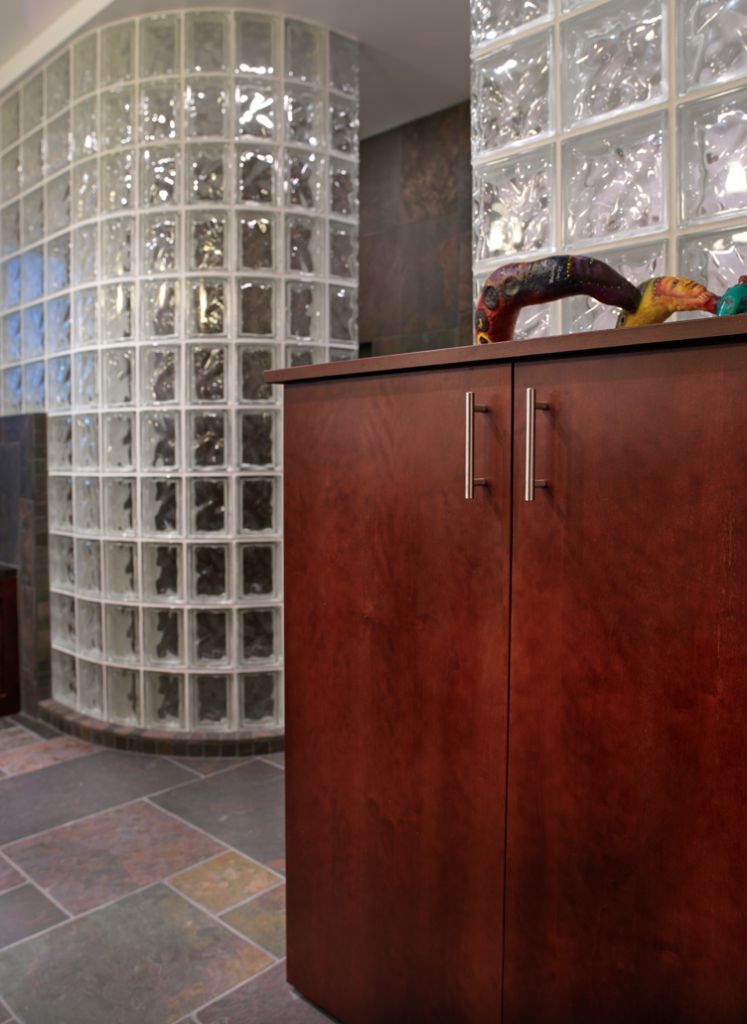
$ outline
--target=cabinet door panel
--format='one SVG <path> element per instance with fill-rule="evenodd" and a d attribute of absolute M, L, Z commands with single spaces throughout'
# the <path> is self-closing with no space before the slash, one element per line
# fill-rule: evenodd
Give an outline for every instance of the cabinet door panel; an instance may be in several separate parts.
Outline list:
<path fill-rule="evenodd" d="M 505 959 L 505 1021 L 509 1024 L 736 1024 L 747 1020 L 747 585 L 747 349 L 734 345 L 551 361 L 517 367 L 515 378 L 515 463 L 522 478 L 514 492 Z M 549 480 L 531 504 L 523 500 L 526 387 L 551 408 L 536 413 L 536 477 Z"/>
<path fill-rule="evenodd" d="M 293 385 L 285 390 L 285 438 L 288 886 L 288 978 L 304 995 L 347 1024 L 498 1024 L 500 1012 L 504 820 L 511 430 L 511 369 L 503 366 L 432 371 Z M 475 414 L 475 471 L 491 482 L 469 501 L 464 498 L 465 392 L 470 389 L 490 412 Z"/>

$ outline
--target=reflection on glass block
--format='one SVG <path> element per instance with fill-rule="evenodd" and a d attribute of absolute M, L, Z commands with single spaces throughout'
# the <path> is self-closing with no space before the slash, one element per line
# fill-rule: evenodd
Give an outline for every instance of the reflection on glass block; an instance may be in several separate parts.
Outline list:
<path fill-rule="evenodd" d="M 274 446 L 274 436 L 275 416 L 270 412 L 241 412 L 239 416 L 241 446 L 240 459 L 242 466 L 251 467 L 265 468 L 274 464 L 275 457 Z"/>
<path fill-rule="evenodd" d="M 143 613 L 144 643 L 144 652 L 146 659 L 150 662 L 160 662 L 179 663 L 181 659 L 181 612 L 170 609 L 145 609 Z"/>
<path fill-rule="evenodd" d="M 43 189 L 39 188 L 28 194 L 23 198 L 22 211 L 22 240 L 24 245 L 30 245 L 42 239 L 44 232 L 44 204 Z"/>
<path fill-rule="evenodd" d="M 740 276 L 747 274 L 747 232 L 743 229 L 719 231 L 681 237 L 678 244 L 678 259 L 677 272 L 692 278 L 702 283 L 716 294 L 721 294 L 736 282 Z"/>
<path fill-rule="evenodd" d="M 192 70 L 206 72 L 227 70 L 228 30 L 227 16 L 219 12 L 188 13 L 186 30 L 187 42 L 187 67 Z"/>
<path fill-rule="evenodd" d="M 237 218 L 239 246 L 239 266 L 245 269 L 273 269 L 274 261 L 273 241 L 274 233 L 274 218 L 260 215 L 244 214 Z"/>
<path fill-rule="evenodd" d="M 237 151 L 237 177 L 238 197 L 239 201 L 258 203 L 273 203 L 275 199 L 275 177 L 277 162 L 277 158 L 274 152 L 266 149 L 241 147 Z"/>
<path fill-rule="evenodd" d="M 139 651 L 139 642 L 137 609 L 120 605 L 108 605 L 105 610 L 106 633 L 107 649 L 109 657 L 115 660 L 132 661 L 137 659 Z"/>
<path fill-rule="evenodd" d="M 77 346 L 87 346 L 96 343 L 98 335 L 98 298 L 96 288 L 91 288 L 76 293 L 75 300 L 76 330 L 74 339 Z"/>
<path fill-rule="evenodd" d="M 557 332 L 553 330 L 553 308 L 551 304 L 545 304 L 526 307 L 519 314 L 514 331 L 514 339 L 523 340 L 531 338 L 547 336 Z"/>
<path fill-rule="evenodd" d="M 261 79 L 247 79 L 237 81 L 234 92 L 235 100 L 236 134 L 261 138 L 272 138 L 275 134 L 278 111 L 277 89 L 274 85 Z"/>
<path fill-rule="evenodd" d="M 241 480 L 239 490 L 240 498 L 239 521 L 242 532 L 274 532 L 276 528 L 275 511 L 276 505 L 275 478 L 246 478 Z"/>
<path fill-rule="evenodd" d="M 129 217 L 112 218 L 105 220 L 102 226 L 102 271 L 105 276 L 119 276 L 131 273 L 133 262 L 133 245 L 135 236 L 136 224 L 135 217 Z M 81 232 L 91 230 L 87 227 L 77 229 L 76 236 Z M 93 236 L 95 246 L 95 232 Z"/>
<path fill-rule="evenodd" d="M 75 659 L 71 656 L 52 649 L 51 654 L 51 666 L 52 694 L 55 699 L 61 702 L 75 707 L 77 690 Z"/>
<path fill-rule="evenodd" d="M 223 532 L 226 526 L 225 508 L 226 504 L 226 481 L 222 479 L 192 479 L 191 484 L 192 528 L 195 532 L 204 533 Z"/>
<path fill-rule="evenodd" d="M 101 35 L 101 70 L 100 77 L 102 85 L 109 85 L 119 81 L 132 79 L 133 75 L 134 33 L 134 20 L 113 25 L 104 29 Z"/>
<path fill-rule="evenodd" d="M 357 226 L 341 222 L 329 221 L 329 271 L 332 276 L 347 278 L 357 278 L 358 272 L 358 231 Z"/>
<path fill-rule="evenodd" d="M 239 552 L 241 571 L 241 589 L 240 593 L 242 597 L 267 596 L 273 595 L 275 590 L 275 546 L 270 544 L 247 544 L 240 546 Z"/>
<path fill-rule="evenodd" d="M 743 211 L 747 202 L 747 90 L 743 90 L 681 107 L 678 113 L 680 223 L 711 219 Z"/>
<path fill-rule="evenodd" d="M 76 539 L 75 543 L 76 555 L 76 576 L 78 589 L 86 592 L 97 593 L 101 590 L 101 556 L 100 545 L 98 541 L 83 539 Z"/>
<path fill-rule="evenodd" d="M 79 659 L 78 664 L 79 696 L 79 709 L 94 715 L 103 715 L 103 671 L 100 665 Z"/>
<path fill-rule="evenodd" d="M 6 415 L 17 413 L 21 412 L 22 406 L 23 391 L 22 378 L 22 371 L 21 367 L 14 367 L 3 371 L 2 386 L 2 390 L 3 408 Z"/>
<path fill-rule="evenodd" d="M 48 182 L 46 190 L 46 226 L 48 233 L 55 232 L 68 226 L 71 219 L 71 204 L 70 175 L 67 171 Z"/>
<path fill-rule="evenodd" d="M 105 341 L 129 340 L 132 336 L 132 307 L 134 286 L 130 284 L 116 284 L 104 287 L 101 292 L 103 337 Z"/>
<path fill-rule="evenodd" d="M 75 219 L 82 220 L 95 217 L 98 211 L 98 162 L 93 159 L 76 166 L 73 173 L 73 207 Z"/>
<path fill-rule="evenodd" d="M 193 689 L 195 713 L 194 718 L 194 725 L 202 728 L 225 727 L 228 723 L 228 697 L 229 677 L 220 675 L 191 676 Z"/>
<path fill-rule="evenodd" d="M 47 164 L 47 173 L 53 173 L 67 166 L 70 160 L 72 139 L 70 125 L 70 114 L 64 113 L 48 124 L 46 131 L 46 144 L 45 149 Z"/>
<path fill-rule="evenodd" d="M 176 334 L 177 293 L 178 285 L 176 281 L 170 280 L 144 283 L 141 287 L 143 295 L 143 325 L 144 333 L 147 338 L 156 338 L 172 336 Z"/>
<path fill-rule="evenodd" d="M 238 283 L 240 315 L 239 331 L 243 335 L 265 336 L 274 334 L 274 314 L 273 305 L 274 287 L 272 282 L 260 279 L 254 280 L 240 279 Z"/>
<path fill-rule="evenodd" d="M 70 348 L 70 301 L 68 296 L 63 296 L 48 303 L 46 309 L 46 325 L 47 347 L 50 352 L 64 351 Z"/>
<path fill-rule="evenodd" d="M 131 87 L 108 91 L 101 96 L 101 112 L 100 135 L 101 149 L 107 150 L 117 146 L 128 145 L 133 141 L 134 92 Z"/>
<path fill-rule="evenodd" d="M 212 599 L 224 599 L 230 597 L 228 578 L 228 548 L 224 545 L 211 545 L 209 546 L 195 546 L 191 548 L 191 596 L 199 600 Z"/>
<path fill-rule="evenodd" d="M 28 412 L 43 412 L 45 408 L 45 366 L 44 361 L 26 364 L 23 369 L 24 410 Z"/>
<path fill-rule="evenodd" d="M 135 154 L 129 150 L 106 155 L 101 162 L 101 172 L 102 210 L 107 213 L 115 213 L 133 205 L 133 195 Z"/>
<path fill-rule="evenodd" d="M 323 121 L 323 114 L 319 94 L 314 91 L 301 87 L 287 86 L 284 102 L 286 125 L 286 136 L 289 141 L 306 145 L 317 146 L 322 143 Z"/>
<path fill-rule="evenodd" d="M 113 478 L 104 480 L 104 516 L 106 533 L 129 534 L 134 531 L 135 519 L 135 481 L 130 479 Z"/>
<path fill-rule="evenodd" d="M 180 22 L 178 16 L 156 16 L 143 19 L 140 24 L 140 72 L 142 77 L 173 74 L 179 70 Z"/>
<path fill-rule="evenodd" d="M 77 629 L 78 649 L 87 654 L 102 655 L 102 635 L 101 606 L 94 602 L 79 600 L 78 605 L 78 616 Z"/>
<path fill-rule="evenodd" d="M 141 88 L 140 99 L 142 117 L 141 126 L 142 138 L 146 141 L 155 141 L 175 138 L 177 133 L 179 106 L 178 82 L 165 81 L 167 82 L 153 82 Z"/>
<path fill-rule="evenodd" d="M 224 189 L 226 170 L 226 147 L 214 144 L 188 146 L 188 166 L 190 170 L 190 201 L 197 202 L 221 202 L 224 198 Z"/>
<path fill-rule="evenodd" d="M 197 270 L 221 268 L 225 265 L 226 219 L 225 215 L 199 214 L 191 214 L 189 224 L 190 252 L 190 268 Z"/>
<path fill-rule="evenodd" d="M 676 24 L 678 39 L 679 88 L 681 92 L 718 82 L 725 82 L 747 72 L 747 9 L 743 0 L 683 0 L 678 6 Z"/>
<path fill-rule="evenodd" d="M 145 696 L 147 725 L 163 728 L 179 728 L 184 725 L 181 677 L 177 675 L 151 672 L 145 672 Z"/>
<path fill-rule="evenodd" d="M 48 484 L 49 524 L 51 528 L 71 529 L 73 522 L 73 502 L 72 479 L 68 477 L 48 477 Z"/>
<path fill-rule="evenodd" d="M 286 204 L 293 206 L 298 206 L 311 209 L 318 207 L 321 200 L 322 176 L 324 167 L 321 155 L 317 153 L 288 149 L 285 153 L 285 176 L 284 187 L 286 194 Z"/>
<path fill-rule="evenodd" d="M 158 468 L 176 468 L 179 463 L 178 429 L 179 421 L 178 413 L 161 413 L 149 412 L 141 415 L 141 467 L 145 469 Z"/>
<path fill-rule="evenodd" d="M 97 35 L 93 33 L 75 44 L 73 49 L 74 87 L 74 94 L 75 98 L 85 95 L 96 87 L 97 77 Z"/>
<path fill-rule="evenodd" d="M 331 338 L 340 341 L 357 341 L 357 289 L 335 285 L 329 285 L 329 333 Z"/>
<path fill-rule="evenodd" d="M 2 191 L 2 197 L 3 201 L 10 199 L 16 196 L 20 189 L 20 153 L 17 147 L 4 154 L 0 167 L 0 187 Z"/>
<path fill-rule="evenodd" d="M 3 265 L 3 302 L 6 308 L 20 304 L 21 298 L 21 259 L 16 257 L 9 260 Z"/>
<path fill-rule="evenodd" d="M 108 718 L 123 724 L 137 725 L 139 720 L 139 704 L 138 675 L 135 671 L 109 668 L 106 673 L 108 698 Z"/>
<path fill-rule="evenodd" d="M 235 71 L 241 73 L 272 75 L 275 71 L 275 21 L 270 18 L 255 14 L 236 12 L 235 18 L 236 54 Z"/>
<path fill-rule="evenodd" d="M 52 644 L 73 650 L 75 646 L 75 611 L 73 598 L 62 594 L 50 593 L 50 623 Z"/>
<path fill-rule="evenodd" d="M 321 338 L 322 324 L 322 297 L 321 286 L 315 283 L 290 281 L 286 285 L 286 331 L 289 337 L 296 339 L 312 339 L 317 340 Z"/>
<path fill-rule="evenodd" d="M 26 308 L 23 312 L 23 354 L 25 359 L 31 358 L 44 354 L 44 323 L 43 306 L 40 304 Z"/>
<path fill-rule="evenodd" d="M 221 413 L 190 413 L 191 455 L 191 465 L 195 468 L 223 467 L 226 462 L 226 428 L 225 415 Z"/>
<path fill-rule="evenodd" d="M 143 401 L 148 404 L 174 401 L 177 396 L 177 350 L 172 348 L 149 347 L 141 349 L 143 380 Z"/>
<path fill-rule="evenodd" d="M 106 591 L 108 595 L 114 595 L 124 597 L 133 597 L 137 595 L 136 547 L 130 543 L 111 542 L 104 545 L 104 550 L 106 578 Z"/>
<path fill-rule="evenodd" d="M 131 469 L 134 465 L 134 415 L 127 413 L 108 414 L 103 418 L 104 436 L 104 465 L 109 470 Z"/>
<path fill-rule="evenodd" d="M 142 549 L 143 559 L 143 590 L 145 598 L 155 601 L 173 601 L 181 598 L 181 549 L 178 545 L 144 544 Z"/>
<path fill-rule="evenodd" d="M 225 333 L 225 314 L 226 292 L 227 286 L 225 281 L 211 278 L 193 282 L 191 288 L 191 306 L 190 329 L 193 334 L 200 335 L 213 335 Z"/>
<path fill-rule="evenodd" d="M 142 525 L 144 533 L 174 533 L 180 531 L 181 486 L 179 481 L 168 479 L 144 479 L 141 484 L 142 490 Z M 146 584 L 150 574 L 144 571 L 144 577 Z"/>
<path fill-rule="evenodd" d="M 70 250 L 71 246 L 69 233 L 53 238 L 47 245 L 47 288 L 49 292 L 54 292 L 68 287 L 70 283 Z"/>
<path fill-rule="evenodd" d="M 264 381 L 264 372 L 273 368 L 274 364 L 273 350 L 256 346 L 242 346 L 239 351 L 240 400 L 249 402 L 260 401 L 268 401 L 274 399 L 273 386 Z"/>
<path fill-rule="evenodd" d="M 90 98 L 77 103 L 73 110 L 73 146 L 74 156 L 76 160 L 96 153 L 98 149 L 97 111 L 95 98 Z"/>
<path fill-rule="evenodd" d="M 479 260 L 524 253 L 533 253 L 549 248 L 551 244 L 551 197 L 554 188 L 552 150 L 543 149 L 521 157 L 475 168 L 474 179 L 473 213 L 475 258 Z"/>
<path fill-rule="evenodd" d="M 191 374 L 192 388 L 192 398 L 196 401 L 225 401 L 225 350 L 219 346 L 209 348 L 199 347 L 193 347 L 191 352 L 192 368 Z"/>
<path fill-rule="evenodd" d="M 529 40 L 501 50 L 475 63 L 472 70 L 472 129 L 473 149 L 475 154 L 500 148 L 511 143 L 536 137 L 548 131 L 552 126 L 552 110 L 549 100 L 551 34 L 547 32 Z"/>
<path fill-rule="evenodd" d="M 133 402 L 133 380 L 135 360 L 135 354 L 132 348 L 110 349 L 103 354 L 102 359 L 105 399 L 106 404 L 110 406 L 129 405 Z"/>
<path fill-rule="evenodd" d="M 69 589 L 74 588 L 75 582 L 74 547 L 72 537 L 49 535 L 49 561 L 50 583 L 54 588 Z"/>
<path fill-rule="evenodd" d="M 0 215 L 0 230 L 2 234 L 2 255 L 8 255 L 17 251 L 20 246 L 20 206 L 17 201 L 5 207 Z"/>
<path fill-rule="evenodd" d="M 473 49 L 491 42 L 506 33 L 519 29 L 533 21 L 546 16 L 549 12 L 549 0 L 476 0 L 471 1 L 471 45 Z"/>
<path fill-rule="evenodd" d="M 75 530 L 85 532 L 98 531 L 100 526 L 100 514 L 99 481 L 94 477 L 77 477 L 75 481 Z"/>
<path fill-rule="evenodd" d="M 4 148 L 18 140 L 20 133 L 20 113 L 19 92 L 13 92 L 3 101 L 0 110 L 0 127 L 2 140 L 0 145 Z"/>
<path fill-rule="evenodd" d="M 330 62 L 329 75 L 329 83 L 332 88 L 357 96 L 359 79 L 358 66 L 358 44 L 355 40 L 347 38 L 333 32 L 329 37 L 329 58 Z"/>
<path fill-rule="evenodd" d="M 563 123 L 567 126 L 663 98 L 662 74 L 663 54 L 663 9 L 661 0 L 629 0 L 625 4 L 596 10 L 563 23 L 561 34 L 561 46 L 564 75 L 563 104 Z"/>
<path fill-rule="evenodd" d="M 285 73 L 287 77 L 306 82 L 319 83 L 321 76 L 322 40 L 320 31 L 313 25 L 303 22 L 288 19 L 285 24 Z"/>
<path fill-rule="evenodd" d="M 178 177 L 178 150 L 174 147 L 149 147 L 141 151 L 141 192 L 143 205 L 154 206 L 177 202 L 179 198 Z"/>
<path fill-rule="evenodd" d="M 359 142 L 359 123 L 357 103 L 351 100 L 333 97 L 329 107 L 329 122 L 330 144 L 332 148 L 348 155 L 353 155 L 357 154 Z"/>
<path fill-rule="evenodd" d="M 97 228 L 95 224 L 90 224 L 75 229 L 72 234 L 73 242 L 73 283 L 78 284 L 85 283 L 94 279 L 96 275 L 98 246 L 97 245 Z"/>
<path fill-rule="evenodd" d="M 2 353 L 4 362 L 14 362 L 20 360 L 21 356 L 21 318 L 19 312 L 7 314 L 2 320 L 3 348 Z"/>
<path fill-rule="evenodd" d="M 285 217 L 286 240 L 286 266 L 289 270 L 304 273 L 319 273 L 321 269 L 322 233 L 322 223 L 316 218 L 289 215 Z"/>
<path fill-rule="evenodd" d="M 253 726 L 275 724 L 278 719 L 277 686 L 277 674 L 268 672 L 245 674 L 241 675 L 241 704 L 242 720 L 247 724 Z"/>
<path fill-rule="evenodd" d="M 179 219 L 177 214 L 161 213 L 140 218 L 143 241 L 144 269 L 148 272 L 162 272 L 176 269 L 177 261 L 177 235 Z"/>
<path fill-rule="evenodd" d="M 357 167 L 353 164 L 338 160 L 332 160 L 330 170 L 330 207 L 332 213 L 344 216 L 352 216 L 357 213 L 358 205 L 358 188 Z"/>
<path fill-rule="evenodd" d="M 50 469 L 68 469 L 72 464 L 72 418 L 68 416 L 50 416 L 47 421 L 47 448 L 48 460 Z"/>
<path fill-rule="evenodd" d="M 24 302 L 34 301 L 42 296 L 44 291 L 44 252 L 39 248 L 25 253 L 22 258 L 22 290 Z"/>
<path fill-rule="evenodd" d="M 70 360 L 68 356 L 64 356 L 48 361 L 48 386 L 50 407 L 57 409 L 69 409 L 71 402 L 71 371 Z"/>
<path fill-rule="evenodd" d="M 65 51 L 47 67 L 45 76 L 46 82 L 46 108 L 47 118 L 52 117 L 68 105 L 70 98 L 70 65 L 69 52 Z"/>
<path fill-rule="evenodd" d="M 263 661 L 273 658 L 275 653 L 275 636 L 276 614 L 273 609 L 244 609 L 239 612 L 240 626 L 240 641 L 241 647 L 240 656 L 244 662 L 257 661 Z"/>
<path fill-rule="evenodd" d="M 577 242 L 591 238 L 618 237 L 665 226 L 663 147 L 664 127 L 663 115 L 618 127 L 614 131 L 604 130 L 571 140 L 563 145 L 565 218 L 563 229 L 565 242 Z"/>
<path fill-rule="evenodd" d="M 97 468 L 99 460 L 99 418 L 95 415 L 82 415 L 75 418 L 75 462 L 76 468 Z"/>
<path fill-rule="evenodd" d="M 207 662 L 225 662 L 228 657 L 229 627 L 229 614 L 225 611 L 203 611 L 191 612 L 192 630 L 193 659 L 198 663 Z"/>
<path fill-rule="evenodd" d="M 39 73 L 26 82 L 22 89 L 22 122 L 23 132 L 27 133 L 37 128 L 43 119 L 44 111 L 43 78 L 42 73 Z"/>
<path fill-rule="evenodd" d="M 228 104 L 228 84 L 220 79 L 199 79 L 188 83 L 185 92 L 185 124 L 187 135 L 194 137 L 213 136 L 222 137 L 226 136 L 226 116 Z"/>

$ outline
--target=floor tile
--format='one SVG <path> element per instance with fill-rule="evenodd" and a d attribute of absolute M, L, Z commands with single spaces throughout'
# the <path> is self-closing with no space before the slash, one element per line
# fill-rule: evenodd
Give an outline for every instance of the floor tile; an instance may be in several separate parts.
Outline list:
<path fill-rule="evenodd" d="M 224 915 L 223 920 L 278 958 L 283 958 L 286 954 L 286 910 L 285 885 L 281 885 L 252 899 Z"/>
<path fill-rule="evenodd" d="M 176 763 L 189 768 L 204 776 L 209 776 L 219 771 L 223 771 L 249 762 L 249 758 L 234 758 L 224 757 L 222 758 L 172 758 Z"/>
<path fill-rule="evenodd" d="M 284 773 L 256 758 L 241 767 L 200 780 L 178 790 L 158 796 L 154 802 L 169 810 L 257 860 L 278 871 L 284 871 Z"/>
<path fill-rule="evenodd" d="M 58 737 L 62 735 L 59 730 L 48 724 L 32 717 L 24 712 L 19 712 L 13 717 L 16 724 L 21 725 L 33 732 L 38 736 L 42 738 L 49 739 Z"/>
<path fill-rule="evenodd" d="M 34 886 L 28 883 L 0 895 L 0 947 L 4 947 L 52 926 L 66 919 L 63 912 Z"/>
<path fill-rule="evenodd" d="M 0 754 L 25 746 L 39 742 L 39 737 L 18 725 L 14 725 L 0 732 Z"/>
<path fill-rule="evenodd" d="M 263 759 L 272 763 L 280 767 L 285 768 L 285 753 L 283 752 L 276 753 L 267 755 L 263 755 Z"/>
<path fill-rule="evenodd" d="M 0 768 L 6 775 L 11 776 L 33 771 L 79 757 L 102 753 L 104 749 L 68 736 L 61 736 L 48 740 L 41 740 L 38 736 L 33 744 L 0 754 Z"/>
<path fill-rule="evenodd" d="M 87 911 L 166 877 L 221 851 L 222 845 L 143 800 L 114 810 L 103 812 L 83 821 L 60 827 L 5 847 L 5 854 L 66 909 L 76 914 Z"/>
<path fill-rule="evenodd" d="M 20 1018 L 33 1024 L 171 1024 L 271 963 L 270 957 L 239 938 L 165 886 L 157 885 L 66 924 L 61 928 L 0 953 L 0 990 Z"/>
<path fill-rule="evenodd" d="M 204 1009 L 196 1015 L 199 1024 L 326 1024 L 332 1019 L 304 1000 L 287 985 L 285 963 L 281 963 L 248 982 Z"/>
<path fill-rule="evenodd" d="M 38 771 L 3 780 L 0 784 L 3 812 L 0 816 L 0 846 L 7 843 L 134 799 L 192 780 L 199 785 L 203 784 L 186 770 L 163 758 L 106 751 L 96 756 L 79 758 Z"/>
<path fill-rule="evenodd" d="M 4 892 L 20 884 L 25 880 L 21 874 L 0 854 L 0 893 Z"/>
<path fill-rule="evenodd" d="M 252 861 L 233 851 L 228 851 L 204 864 L 199 865 L 170 879 L 172 885 L 191 899 L 215 913 L 220 913 L 228 908 L 277 884 L 279 878 Z"/>

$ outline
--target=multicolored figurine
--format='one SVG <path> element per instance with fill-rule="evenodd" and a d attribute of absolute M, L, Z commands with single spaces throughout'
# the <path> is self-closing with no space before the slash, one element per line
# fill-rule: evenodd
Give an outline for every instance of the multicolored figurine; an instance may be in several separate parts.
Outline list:
<path fill-rule="evenodd" d="M 640 302 L 638 308 L 632 312 L 624 310 L 618 316 L 616 327 L 627 327 L 661 323 L 678 311 L 704 311 L 712 314 L 716 312 L 716 305 L 720 298 L 700 284 L 690 279 L 672 276 L 663 276 L 650 279 L 640 286 Z"/>
<path fill-rule="evenodd" d="M 738 283 L 727 290 L 719 301 L 716 307 L 716 314 L 719 316 L 740 314 L 747 312 L 747 275 L 739 276 Z"/>

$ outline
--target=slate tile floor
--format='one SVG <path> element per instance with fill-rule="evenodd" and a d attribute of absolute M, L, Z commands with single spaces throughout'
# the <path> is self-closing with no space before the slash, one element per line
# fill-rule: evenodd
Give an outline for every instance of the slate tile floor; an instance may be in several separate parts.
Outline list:
<path fill-rule="evenodd" d="M 90 746 L 21 715 L 0 720 L 0 1024 L 329 1024 L 330 1019 L 295 994 L 285 982 L 285 882 L 282 755 L 244 759 L 198 760 L 127 754 Z"/>

